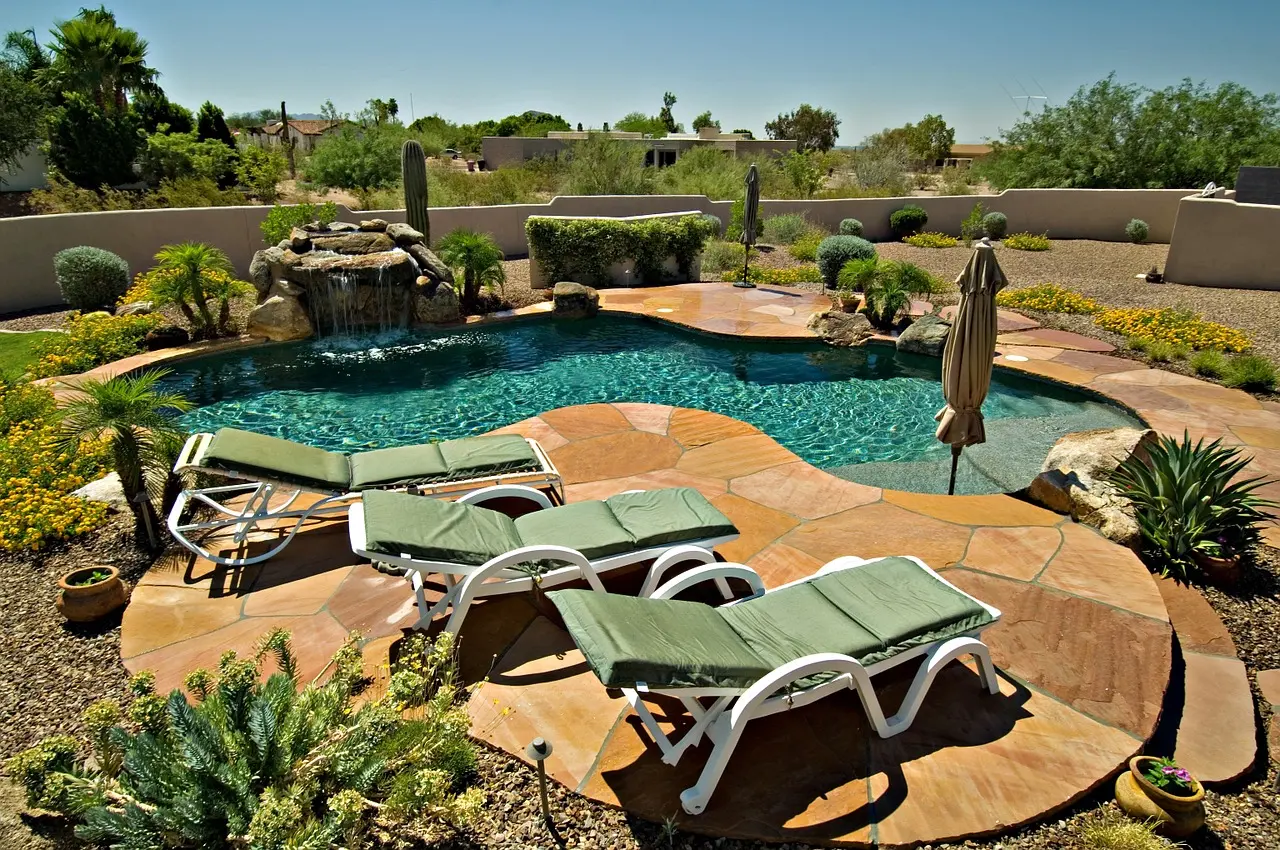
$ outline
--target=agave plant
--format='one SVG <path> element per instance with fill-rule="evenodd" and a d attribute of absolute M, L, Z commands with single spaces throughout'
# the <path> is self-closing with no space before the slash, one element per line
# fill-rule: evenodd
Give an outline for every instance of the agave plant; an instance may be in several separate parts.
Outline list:
<path fill-rule="evenodd" d="M 451 232 L 441 240 L 437 248 L 437 255 L 449 266 L 462 272 L 462 289 L 460 299 L 463 305 L 471 310 L 475 308 L 481 288 L 502 287 L 506 279 L 503 266 L 504 254 L 490 235 L 461 228 Z"/>
<path fill-rule="evenodd" d="M 1215 554 L 1225 542 L 1235 549 L 1256 541 L 1258 524 L 1272 518 L 1264 509 L 1277 507 L 1275 502 L 1257 495 L 1258 488 L 1272 482 L 1262 477 L 1240 477 L 1253 458 L 1242 456 L 1238 447 L 1223 445 L 1221 438 L 1206 445 L 1202 438 L 1193 444 L 1185 431 L 1182 441 L 1163 435 L 1147 451 L 1147 460 L 1132 456 L 1118 466 L 1111 480 L 1132 500 L 1143 539 L 1166 573 L 1172 572 L 1184 580 L 1195 574 L 1194 554 Z"/>

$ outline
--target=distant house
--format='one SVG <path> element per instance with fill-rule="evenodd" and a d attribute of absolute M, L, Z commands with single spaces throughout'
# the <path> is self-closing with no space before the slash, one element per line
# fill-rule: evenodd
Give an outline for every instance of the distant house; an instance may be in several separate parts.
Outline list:
<path fill-rule="evenodd" d="M 342 120 L 289 120 L 287 137 L 293 140 L 296 152 L 309 153 L 321 139 L 337 132 L 350 122 Z M 252 127 L 245 130 L 248 140 L 261 147 L 274 147 L 280 145 L 282 124 L 276 120 L 262 127 Z"/>
<path fill-rule="evenodd" d="M 952 144 L 949 158 L 936 160 L 935 167 L 956 167 L 964 169 L 970 168 L 975 162 L 988 156 L 992 153 L 992 146 L 987 144 Z"/>
<path fill-rule="evenodd" d="M 661 167 L 673 165 L 682 154 L 697 147 L 710 147 L 739 158 L 775 157 L 797 149 L 795 140 L 756 140 L 739 133 L 724 133 L 713 127 L 703 127 L 696 133 L 669 134 L 661 138 L 649 138 L 638 132 L 611 131 L 604 134 L 611 138 L 635 142 L 646 147 L 646 164 Z M 521 163 L 539 157 L 559 157 L 573 142 L 586 140 L 590 133 L 583 131 L 551 131 L 544 137 L 512 137 L 485 136 L 482 141 L 482 155 L 486 169 L 494 169 L 504 165 Z"/>

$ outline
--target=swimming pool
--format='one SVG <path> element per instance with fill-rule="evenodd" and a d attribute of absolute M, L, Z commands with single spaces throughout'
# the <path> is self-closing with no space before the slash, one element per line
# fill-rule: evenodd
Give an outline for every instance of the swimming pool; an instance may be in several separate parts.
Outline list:
<path fill-rule="evenodd" d="M 942 405 L 939 359 L 898 354 L 890 346 L 838 349 L 815 343 L 772 343 L 703 336 L 651 321 L 601 316 L 591 321 L 557 322 L 543 320 L 493 325 L 447 333 L 412 332 L 391 336 L 295 343 L 207 357 L 179 365 L 165 382 L 199 406 L 182 421 L 192 431 L 234 426 L 341 451 L 385 447 L 478 434 L 560 407 L 597 402 L 648 402 L 711 410 L 753 424 L 810 463 L 853 481 L 937 493 L 936 467 L 949 463 L 949 449 L 935 441 L 933 415 Z M 985 407 L 990 442 L 966 452 L 957 492 L 1002 492 L 1026 486 L 1056 438 L 1075 430 L 1138 425 L 1125 411 L 1075 391 L 998 371 Z"/>

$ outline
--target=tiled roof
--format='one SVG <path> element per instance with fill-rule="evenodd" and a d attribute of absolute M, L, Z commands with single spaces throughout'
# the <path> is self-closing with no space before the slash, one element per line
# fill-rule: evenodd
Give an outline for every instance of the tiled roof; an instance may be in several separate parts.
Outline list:
<path fill-rule="evenodd" d="M 987 144 L 952 144 L 950 156 L 962 158 L 967 157 L 984 156 L 992 153 L 992 147 Z"/>
<path fill-rule="evenodd" d="M 332 128 L 345 123 L 339 120 L 290 120 L 289 124 L 305 136 L 320 135 Z M 281 127 L 281 123 L 277 122 L 262 128 L 262 132 L 271 135 L 279 135 Z"/>

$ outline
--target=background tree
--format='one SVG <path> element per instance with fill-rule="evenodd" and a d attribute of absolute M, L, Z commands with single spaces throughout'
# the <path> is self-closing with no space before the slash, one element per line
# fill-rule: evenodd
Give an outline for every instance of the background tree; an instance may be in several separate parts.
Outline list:
<path fill-rule="evenodd" d="M 132 113 L 98 106 L 86 95 L 70 92 L 64 94 L 64 104 L 50 112 L 48 120 L 49 159 L 52 166 L 64 177 L 81 188 L 94 189 L 134 182 L 133 164 L 140 142 L 136 120 Z"/>
<path fill-rule="evenodd" d="M 589 195 L 612 194 L 651 194 L 655 169 L 645 167 L 646 146 L 632 141 L 611 138 L 603 134 L 591 133 L 586 140 L 573 143 L 569 152 L 570 160 L 566 171 L 563 189 L 564 194 Z"/>
<path fill-rule="evenodd" d="M 42 123 L 45 110 L 45 101 L 37 87 L 31 82 L 24 79 L 6 63 L 0 63 L 0 185 L 9 170 L 16 167 L 18 162 L 42 137 Z"/>
<path fill-rule="evenodd" d="M 667 135 L 668 131 L 665 122 L 659 117 L 649 116 L 637 111 L 626 114 L 614 124 L 615 130 L 623 132 L 637 132 L 653 138 L 661 138 Z M 609 131 L 606 123 L 605 132 Z"/>
<path fill-rule="evenodd" d="M 721 129 L 720 122 L 713 119 L 710 111 L 708 109 L 694 118 L 691 126 L 695 132 L 699 131 L 702 127 L 713 127 L 718 131 Z"/>
<path fill-rule="evenodd" d="M 167 125 L 167 132 L 176 133 L 191 133 L 195 128 L 195 119 L 191 112 L 180 105 L 171 102 L 162 90 L 144 93 L 135 97 L 131 105 L 136 116 L 139 128 L 146 134 L 156 133 L 161 125 Z"/>
<path fill-rule="evenodd" d="M 366 204 L 373 191 L 395 185 L 400 176 L 400 151 L 404 130 L 400 127 L 369 127 L 362 130 L 348 125 L 338 133 L 328 135 L 318 144 L 306 163 L 306 174 L 308 179 L 321 185 L 354 191 Z"/>
<path fill-rule="evenodd" d="M 374 99 L 368 101 L 368 106 L 373 115 L 373 119 L 376 124 L 383 124 L 395 119 L 398 114 L 398 105 L 394 97 L 388 100 Z"/>
<path fill-rule="evenodd" d="M 50 66 L 39 73 L 47 89 L 55 92 L 72 91 L 87 94 L 99 108 L 114 108 L 122 110 L 128 106 L 126 94 L 150 90 L 154 87 L 158 73 L 146 65 L 147 43 L 136 31 L 118 26 L 114 14 L 101 7 L 95 10 L 82 8 L 78 17 L 57 23 L 52 33 L 54 40 L 49 46 L 54 56 Z"/>
<path fill-rule="evenodd" d="M 235 140 L 225 120 L 222 109 L 207 100 L 200 108 L 196 120 L 196 131 L 200 141 L 213 140 L 219 141 L 232 148 L 236 147 Z"/>
<path fill-rule="evenodd" d="M 6 34 L 3 52 L 3 61 L 26 83 L 39 83 L 41 73 L 48 69 L 52 61 L 51 55 L 40 45 L 35 29 L 30 29 L 23 31 L 12 31 Z"/>
<path fill-rule="evenodd" d="M 658 118 L 663 124 L 668 133 L 676 133 L 682 131 L 682 127 L 675 120 L 672 111 L 672 107 L 676 104 L 677 100 L 676 96 L 668 90 L 663 97 L 663 106 L 659 113 Z"/>
<path fill-rule="evenodd" d="M 839 134 L 838 129 L 840 122 L 832 111 L 814 107 L 808 104 L 802 104 L 798 109 L 790 113 L 782 113 L 773 121 L 766 123 L 765 128 L 770 139 L 794 139 L 797 143 L 797 149 L 801 151 L 828 151 L 834 146 Z"/>
<path fill-rule="evenodd" d="M 752 131 L 745 129 L 740 128 L 732 131 L 735 134 L 740 134 L 745 138 L 749 140 L 753 140 L 754 138 Z"/>
<path fill-rule="evenodd" d="M 252 127 L 261 127 L 279 118 L 279 109 L 265 108 L 259 110 L 227 115 L 225 120 L 229 128 L 242 130 Z"/>
<path fill-rule="evenodd" d="M 948 126 L 942 116 L 930 114 L 924 117 L 918 124 L 908 126 L 909 130 L 908 147 L 913 157 L 920 160 L 932 161 L 948 159 L 955 140 L 955 130 Z"/>
<path fill-rule="evenodd" d="M 583 126 L 582 122 L 578 122 L 576 128 L 577 132 L 583 132 Z"/>

